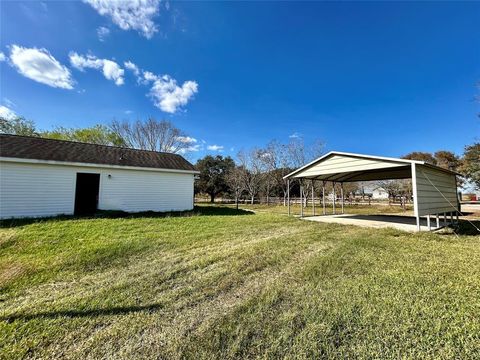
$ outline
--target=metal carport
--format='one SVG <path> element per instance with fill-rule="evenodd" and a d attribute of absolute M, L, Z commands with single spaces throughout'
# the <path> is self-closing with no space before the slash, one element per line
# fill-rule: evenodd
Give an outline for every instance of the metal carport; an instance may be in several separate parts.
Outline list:
<path fill-rule="evenodd" d="M 458 218 L 459 205 L 456 176 L 461 174 L 421 161 L 332 151 L 321 157 L 292 172 L 284 177 L 289 182 L 294 179 L 311 179 L 312 185 L 316 181 L 322 181 L 323 215 L 326 215 L 325 198 L 325 185 L 328 181 L 341 184 L 341 203 L 343 213 L 343 182 L 350 182 L 395 179 L 412 179 L 414 213 L 417 231 L 421 230 L 420 217 L 426 216 L 428 230 L 432 229 L 431 222 L 431 216 L 436 216 L 436 226 L 440 227 L 440 216 L 444 215 L 444 222 L 449 215 L 452 222 L 455 214 Z M 288 213 L 290 216 L 290 187 L 288 183 Z M 334 210 L 336 196 L 334 187 Z"/>

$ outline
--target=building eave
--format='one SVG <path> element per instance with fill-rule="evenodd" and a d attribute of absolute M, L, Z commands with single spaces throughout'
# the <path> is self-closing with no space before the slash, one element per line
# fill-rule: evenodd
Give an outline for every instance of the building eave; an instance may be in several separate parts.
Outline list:
<path fill-rule="evenodd" d="M 191 174 L 198 174 L 201 172 L 194 170 L 168 169 L 166 168 L 139 167 L 133 166 L 111 165 L 105 164 L 85 163 L 79 162 L 69 162 L 49 160 L 29 159 L 24 158 L 6 157 L 0 157 L 0 161 L 16 163 L 33 164 L 55 165 L 66 166 L 72 166 L 92 168 L 107 169 L 113 169 L 134 170 L 139 171 L 162 172 L 174 173 Z"/>
<path fill-rule="evenodd" d="M 319 163 L 332 156 L 337 155 L 355 158 L 388 162 L 389 163 L 396 163 L 400 165 L 405 164 L 416 164 L 425 166 L 459 176 L 463 176 L 456 172 L 446 169 L 427 163 L 423 161 L 406 159 L 395 158 L 361 154 L 345 152 L 335 151 L 331 151 L 326 154 L 299 168 L 283 177 L 283 179 L 288 179 L 305 170 Z"/>

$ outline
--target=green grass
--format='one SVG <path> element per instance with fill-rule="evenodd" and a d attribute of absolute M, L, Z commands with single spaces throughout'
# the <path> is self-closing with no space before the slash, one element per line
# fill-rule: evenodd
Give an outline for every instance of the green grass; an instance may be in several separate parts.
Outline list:
<path fill-rule="evenodd" d="M 346 213 L 351 214 L 390 214 L 409 215 L 413 215 L 412 206 L 407 206 L 406 210 L 403 210 L 401 206 L 395 205 L 360 205 L 356 204 L 350 205 L 346 204 L 344 208 Z M 287 214 L 288 212 L 287 207 L 280 205 L 253 204 L 240 204 L 238 208 L 255 210 L 257 212 L 264 212 L 282 214 Z M 299 204 L 291 204 L 291 215 L 300 215 L 301 211 Z M 313 216 L 313 208 L 311 202 L 309 202 L 307 207 L 304 207 L 304 216 Z M 317 201 L 315 205 L 315 215 L 320 215 L 323 211 L 322 205 Z M 327 214 L 333 214 L 333 208 L 331 204 L 327 204 L 326 209 Z M 341 214 L 341 206 L 337 204 L 336 209 L 337 214 Z M 229 205 L 230 207 L 234 207 L 234 205 Z"/>
<path fill-rule="evenodd" d="M 85 219 L 53 219 L 4 223 L 0 233 L 0 358 L 169 358 L 220 359 L 243 358 L 480 358 L 480 238 L 476 236 L 458 236 L 427 233 L 411 234 L 392 229 L 376 230 L 304 221 L 265 209 L 253 214 L 228 208 L 202 207 L 181 216 L 159 216 L 153 214 Z"/>

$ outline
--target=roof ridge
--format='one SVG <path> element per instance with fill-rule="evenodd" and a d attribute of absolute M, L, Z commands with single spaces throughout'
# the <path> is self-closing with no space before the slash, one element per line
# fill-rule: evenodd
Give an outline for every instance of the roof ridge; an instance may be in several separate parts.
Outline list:
<path fill-rule="evenodd" d="M 45 160 L 67 162 L 76 162 L 103 165 L 136 166 L 148 168 L 171 169 L 194 171 L 195 166 L 191 163 L 180 154 L 114 146 L 88 143 L 76 141 L 46 138 L 34 136 L 28 136 L 8 134 L 0 134 L 0 157 Z"/>
<path fill-rule="evenodd" d="M 101 147 L 105 147 L 117 149 L 122 149 L 130 151 L 148 152 L 152 153 L 172 155 L 178 156 L 184 158 L 180 154 L 161 151 L 148 150 L 135 148 L 131 148 L 122 146 L 108 145 L 92 143 L 80 141 L 60 139 L 57 139 L 39 136 L 32 136 L 12 134 L 4 133 L 0 133 L 0 137 L 6 136 L 26 138 L 33 139 L 39 139 L 48 141 L 59 142 L 70 143 L 90 145 Z"/>
<path fill-rule="evenodd" d="M 414 164 L 421 165 L 434 168 L 438 170 L 456 174 L 459 174 L 451 170 L 419 160 L 406 159 L 381 156 L 364 154 L 345 152 L 332 150 L 302 166 L 291 172 L 282 178 L 286 179 L 307 169 L 334 155 L 349 157 L 353 157 L 366 159 L 376 161 L 374 160 L 395 163 Z"/>

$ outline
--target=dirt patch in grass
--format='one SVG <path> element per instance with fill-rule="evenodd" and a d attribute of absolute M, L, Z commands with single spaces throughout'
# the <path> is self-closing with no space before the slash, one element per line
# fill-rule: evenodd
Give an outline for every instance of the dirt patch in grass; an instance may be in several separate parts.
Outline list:
<path fill-rule="evenodd" d="M 14 281 L 27 273 L 28 271 L 27 267 L 22 264 L 23 263 L 19 263 L 11 262 L 13 263 L 0 264 L 0 289 L 6 286 L 10 283 Z"/>

